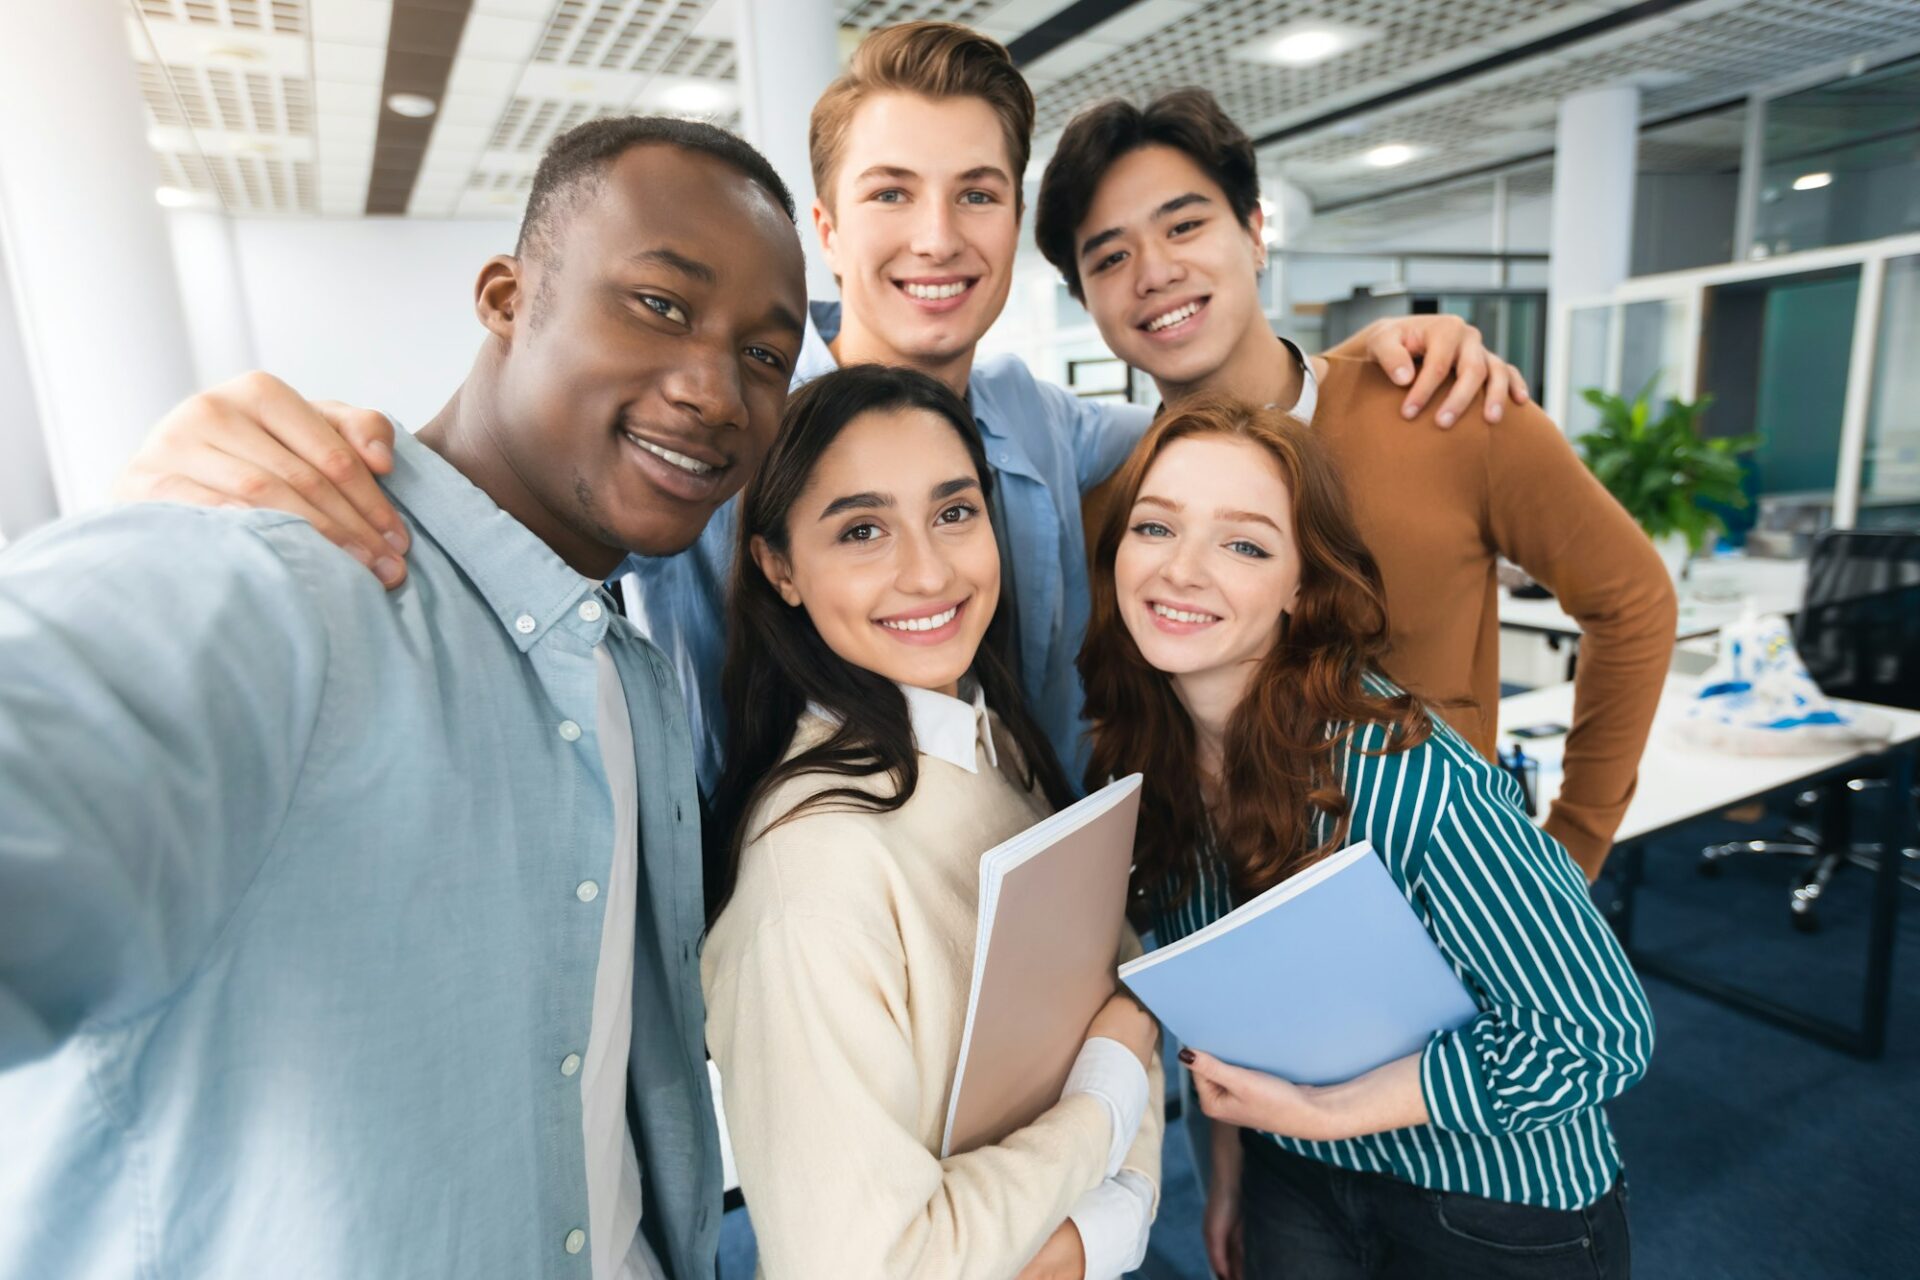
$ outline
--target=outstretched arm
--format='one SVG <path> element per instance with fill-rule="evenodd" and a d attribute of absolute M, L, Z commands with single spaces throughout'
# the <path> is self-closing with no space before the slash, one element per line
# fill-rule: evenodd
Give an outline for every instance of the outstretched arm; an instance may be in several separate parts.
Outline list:
<path fill-rule="evenodd" d="M 318 610 L 290 580 L 288 564 L 253 530 L 209 513 L 148 506 L 55 527 L 11 549 L 0 563 L 0 1070 L 46 1055 L 91 1022 L 128 1019 L 163 999 L 193 971 L 253 881 L 289 803 L 319 707 L 327 650 Z M 313 555 L 336 559 L 333 550 L 312 539 Z"/>

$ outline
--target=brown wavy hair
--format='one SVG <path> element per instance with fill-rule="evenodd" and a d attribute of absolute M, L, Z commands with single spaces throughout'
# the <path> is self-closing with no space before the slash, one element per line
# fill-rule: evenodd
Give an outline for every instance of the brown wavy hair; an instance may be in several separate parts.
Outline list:
<path fill-rule="evenodd" d="M 1427 710 L 1412 696 L 1377 697 L 1361 681 L 1388 651 L 1387 615 L 1380 571 L 1355 528 L 1336 469 L 1310 430 L 1286 414 L 1218 399 L 1189 402 L 1159 419 L 1123 466 L 1094 544 L 1089 633 L 1078 659 L 1093 736 L 1088 785 L 1136 772 L 1145 775 L 1136 848 L 1135 901 L 1176 904 L 1192 892 L 1195 852 L 1209 839 L 1227 866 L 1236 901 L 1245 901 L 1334 851 L 1345 842 L 1349 813 L 1336 770 L 1338 745 L 1360 724 L 1385 724 L 1390 732 L 1385 752 L 1399 752 L 1424 742 L 1433 729 Z M 1301 562 L 1298 596 L 1226 728 L 1220 806 L 1210 817 L 1203 798 L 1194 728 L 1167 675 L 1148 665 L 1121 617 L 1115 581 L 1116 556 L 1146 475 L 1160 454 L 1177 439 L 1222 436 L 1253 443 L 1274 459 L 1291 495 L 1294 539 Z M 1323 813 L 1335 819 L 1333 836 L 1313 844 L 1313 821 Z"/>

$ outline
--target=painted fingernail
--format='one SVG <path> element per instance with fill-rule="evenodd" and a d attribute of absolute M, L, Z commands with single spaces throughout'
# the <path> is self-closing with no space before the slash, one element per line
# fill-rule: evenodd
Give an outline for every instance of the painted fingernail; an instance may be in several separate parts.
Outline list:
<path fill-rule="evenodd" d="M 1455 414 L 1450 410 L 1441 412 L 1438 418 L 1438 423 L 1443 427 L 1450 427 L 1455 422 Z"/>
<path fill-rule="evenodd" d="M 1195 1055 L 1194 1051 L 1188 1048 L 1182 1048 L 1177 1055 L 1180 1061 L 1184 1064 L 1191 1065 L 1195 1060 Z"/>
<path fill-rule="evenodd" d="M 382 466 L 390 465 L 393 458 L 391 448 L 383 441 L 375 440 L 368 443 L 366 450 L 368 457 L 375 465 Z"/>
<path fill-rule="evenodd" d="M 372 566 L 376 575 L 384 585 L 393 586 L 401 580 L 405 572 L 404 567 L 399 560 L 389 557 L 381 557 Z"/>
<path fill-rule="evenodd" d="M 383 538 L 392 549 L 398 554 L 404 556 L 408 549 L 408 541 L 403 533 L 396 531 L 390 530 L 383 533 Z"/>
<path fill-rule="evenodd" d="M 1395 382 L 1403 385 L 1410 381 L 1413 376 L 1413 370 L 1409 367 L 1403 366 L 1394 370 L 1392 377 Z"/>

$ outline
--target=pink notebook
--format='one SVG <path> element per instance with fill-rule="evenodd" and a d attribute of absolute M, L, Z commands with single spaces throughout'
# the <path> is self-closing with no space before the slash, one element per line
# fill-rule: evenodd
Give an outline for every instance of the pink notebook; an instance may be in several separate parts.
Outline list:
<path fill-rule="evenodd" d="M 981 856 L 979 917 L 968 1015 L 949 1101 L 942 1157 L 998 1142 L 1036 1119 L 1056 1103 L 1091 1019 L 1114 992 L 1139 801 L 1139 774 L 1112 783 Z"/>

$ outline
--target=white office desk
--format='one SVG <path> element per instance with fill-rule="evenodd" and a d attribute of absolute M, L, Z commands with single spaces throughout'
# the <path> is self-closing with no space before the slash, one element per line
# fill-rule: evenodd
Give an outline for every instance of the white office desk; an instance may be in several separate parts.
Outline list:
<path fill-rule="evenodd" d="M 1801 560 L 1774 560 L 1739 557 L 1719 557 L 1694 561 L 1678 590 L 1679 615 L 1675 638 L 1682 641 L 1714 634 L 1752 607 L 1756 613 L 1792 613 L 1798 610 L 1804 596 L 1808 562 Z M 1503 589 L 1497 610 L 1501 628 L 1532 632 L 1552 637 L 1577 638 L 1583 633 L 1579 624 L 1553 599 L 1515 599 Z"/>
<path fill-rule="evenodd" d="M 1789 756 L 1738 756 L 1679 745 L 1668 735 L 1668 726 L 1684 712 L 1701 683 L 1697 677 L 1670 676 L 1641 762 L 1637 791 L 1615 836 L 1616 845 L 1628 843 L 1694 818 L 1712 814 L 1846 764 L 1866 754 L 1856 748 L 1835 749 L 1816 754 Z M 1498 709 L 1502 750 L 1510 750 L 1515 741 L 1505 736 L 1509 728 L 1542 723 L 1571 724 L 1573 685 L 1559 684 L 1503 698 Z M 1561 785 L 1559 762 L 1564 737 L 1521 742 L 1524 752 L 1542 760 L 1538 801 L 1543 815 Z M 1920 740 L 1920 712 L 1876 706 L 1873 711 L 1893 723 L 1891 747 Z"/>
<path fill-rule="evenodd" d="M 1873 762 L 1884 768 L 1895 797 L 1904 796 L 1913 784 L 1916 744 L 1920 742 L 1920 712 L 1877 706 L 1870 709 L 1890 721 L 1892 734 L 1885 746 L 1836 749 L 1798 756 L 1741 756 L 1684 746 L 1669 737 L 1668 727 L 1681 715 L 1701 684 L 1697 677 L 1669 676 L 1640 765 L 1637 790 L 1614 840 L 1622 866 L 1611 882 L 1616 891 L 1606 908 L 1610 920 L 1638 968 L 1740 1010 L 1861 1057 L 1876 1058 L 1883 1051 L 1897 911 L 1902 890 L 1899 856 L 1883 857 L 1874 878 L 1859 1022 L 1847 1024 L 1775 1001 L 1727 981 L 1722 974 L 1635 951 L 1632 936 L 1634 897 L 1641 883 L 1648 838 L 1688 822 L 1798 784 L 1838 779 Z M 1499 718 L 1502 751 L 1511 750 L 1510 729 L 1540 723 L 1570 724 L 1573 686 L 1562 683 L 1501 699 Z M 1526 753 L 1542 760 L 1536 798 L 1542 816 L 1560 788 L 1562 737 L 1520 742 Z M 1914 842 L 1915 822 L 1913 804 L 1898 800 L 1885 805 L 1881 846 L 1893 851 Z"/>

